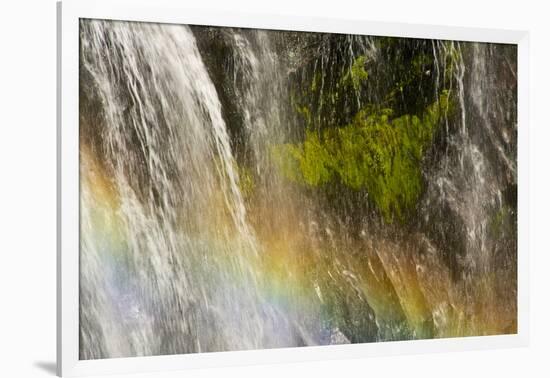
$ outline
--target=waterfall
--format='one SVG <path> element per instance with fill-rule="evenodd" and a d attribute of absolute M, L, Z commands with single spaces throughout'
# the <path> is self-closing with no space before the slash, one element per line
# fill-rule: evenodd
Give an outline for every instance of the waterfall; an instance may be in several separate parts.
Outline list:
<path fill-rule="evenodd" d="M 281 86 L 283 80 L 280 74 L 281 70 L 271 49 L 270 41 L 265 31 L 237 31 L 232 35 L 234 47 L 233 55 L 235 71 L 240 71 L 239 75 L 235 75 L 233 85 L 240 90 L 238 98 L 242 99 L 240 106 L 243 112 L 244 125 L 250 145 L 254 155 L 255 171 L 258 173 L 267 166 L 265 161 L 266 153 L 266 146 L 270 143 L 275 143 L 285 139 L 279 136 L 284 132 L 280 114 L 283 108 L 281 101 L 283 93 Z"/>
<path fill-rule="evenodd" d="M 516 256 L 502 253 L 502 236 L 490 235 L 496 218 L 507 215 L 508 209 L 503 199 L 509 185 L 515 185 L 515 153 L 506 135 L 514 133 L 515 122 L 510 112 L 510 105 L 498 101 L 499 91 L 497 68 L 486 59 L 493 47 L 489 44 L 473 43 L 467 56 L 463 53 L 461 43 L 452 42 L 446 45 L 440 42 L 438 47 L 441 62 L 450 61 L 452 77 L 459 105 L 459 121 L 452 130 L 447 122 L 446 137 L 449 145 L 438 163 L 435 178 L 428 182 L 428 190 L 423 207 L 428 223 L 439 223 L 439 227 L 453 230 L 462 240 L 462 246 L 450 245 L 440 249 L 456 248 L 463 251 L 454 256 L 450 268 L 461 274 L 460 280 L 464 286 L 464 293 L 453 293 L 453 300 L 465 307 L 461 316 L 476 318 L 476 307 L 489 303 L 503 285 L 512 293 L 516 292 L 513 284 L 505 284 L 493 281 L 490 277 L 495 266 L 509 266 Z M 444 67 L 437 67 L 438 80 L 444 81 Z M 445 214 L 433 218 L 432 208 Z M 474 333 L 483 331 L 475 329 L 469 331 Z M 499 311 L 511 311 L 502 307 Z"/>
<path fill-rule="evenodd" d="M 82 203 L 81 298 L 81 354 L 83 358 L 113 357 L 235 349 L 257 348 L 267 332 L 285 333 L 281 325 L 269 325 L 270 308 L 263 306 L 257 292 L 257 277 L 251 263 L 261 252 L 249 225 L 227 132 L 216 91 L 203 64 L 192 33 L 184 26 L 95 21 L 81 22 L 81 72 L 93 89 L 99 116 L 82 122 L 90 122 L 87 127 L 97 129 L 102 137 L 81 154 Z M 94 161 L 92 149 L 102 150 L 107 158 L 103 162 Z M 114 209 L 103 208 L 101 203 L 107 196 Z M 103 191 L 94 192 L 100 180 Z M 271 342 L 277 345 L 277 336 L 270 335 Z M 231 287 L 235 275 L 240 282 Z M 166 336 L 177 333 L 178 338 Z"/>
<path fill-rule="evenodd" d="M 516 107 L 515 49 L 489 44 L 96 20 L 80 20 L 80 359 L 159 355 L 509 333 L 515 331 L 516 255 Z"/>

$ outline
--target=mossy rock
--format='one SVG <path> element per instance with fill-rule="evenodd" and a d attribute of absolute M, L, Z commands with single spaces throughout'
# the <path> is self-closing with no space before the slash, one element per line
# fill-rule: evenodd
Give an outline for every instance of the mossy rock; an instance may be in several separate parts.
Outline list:
<path fill-rule="evenodd" d="M 307 130 L 303 143 L 277 145 L 272 147 L 272 153 L 275 163 L 282 175 L 291 181 L 307 187 L 319 188 L 337 181 L 353 191 L 365 190 L 372 201 L 386 222 L 390 223 L 396 220 L 403 221 L 415 207 L 423 189 L 421 165 L 424 154 L 431 144 L 441 119 L 449 110 L 449 92 L 443 92 L 437 101 L 427 107 L 421 116 L 413 115 L 405 115 L 393 118 L 391 109 L 373 110 L 369 107 L 362 110 L 356 115 L 351 124 L 341 127 L 328 128 L 322 131 Z"/>

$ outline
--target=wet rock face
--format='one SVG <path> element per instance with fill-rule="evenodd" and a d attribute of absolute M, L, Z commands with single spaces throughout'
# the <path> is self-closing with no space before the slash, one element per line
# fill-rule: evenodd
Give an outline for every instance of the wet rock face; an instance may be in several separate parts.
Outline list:
<path fill-rule="evenodd" d="M 237 153 L 245 141 L 244 126 L 244 115 L 240 108 L 237 92 L 238 90 L 237 86 L 243 84 L 243 78 L 236 67 L 232 58 L 233 54 L 233 37 L 229 30 L 224 28 L 194 27 L 192 29 L 198 46 L 210 76 L 216 88 L 222 107 L 223 114 L 231 137 L 233 150 Z"/>
<path fill-rule="evenodd" d="M 517 59 L 515 46 L 414 39 L 82 20 L 80 75 L 81 199 L 81 358 L 86 359 L 450 337 L 511 333 L 516 331 L 517 177 Z"/>

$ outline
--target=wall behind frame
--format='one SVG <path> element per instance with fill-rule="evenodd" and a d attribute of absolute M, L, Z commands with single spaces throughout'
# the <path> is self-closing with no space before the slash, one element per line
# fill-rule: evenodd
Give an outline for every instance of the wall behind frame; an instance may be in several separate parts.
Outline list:
<path fill-rule="evenodd" d="M 0 282 L 2 303 L 0 352 L 3 356 L 2 375 L 8 377 L 39 377 L 53 374 L 55 359 L 55 51 L 55 0 L 29 0 L 3 4 L 0 32 L 2 51 L 0 70 L 2 74 L 2 136 L 0 140 L 0 164 L 2 175 L 0 190 L 1 247 Z M 266 366 L 185 372 L 190 377 L 256 377 L 353 376 L 367 372 L 373 376 L 439 377 L 443 371 L 449 377 L 496 375 L 503 377 L 548 375 L 548 369 L 545 363 L 550 335 L 547 319 L 550 315 L 550 306 L 544 296 L 550 280 L 546 271 L 550 261 L 547 251 L 550 235 L 546 229 L 546 215 L 550 208 L 547 194 L 550 190 L 550 180 L 546 174 L 550 151 L 546 145 L 550 136 L 547 127 L 547 90 L 550 86 L 548 67 L 550 55 L 546 48 L 550 27 L 546 20 L 543 4 L 526 3 L 518 1 L 485 1 L 464 0 L 460 3 L 435 1 L 392 1 L 371 3 L 347 0 L 338 2 L 281 0 L 274 2 L 204 0 L 199 4 L 188 4 L 207 8 L 344 18 L 361 18 L 377 21 L 406 22 L 516 29 L 529 29 L 531 33 L 531 134 L 530 138 L 531 262 L 531 346 L 525 349 L 384 358 L 361 360 L 320 362 L 291 365 Z M 154 374 L 150 377 L 176 377 L 182 374 Z"/>

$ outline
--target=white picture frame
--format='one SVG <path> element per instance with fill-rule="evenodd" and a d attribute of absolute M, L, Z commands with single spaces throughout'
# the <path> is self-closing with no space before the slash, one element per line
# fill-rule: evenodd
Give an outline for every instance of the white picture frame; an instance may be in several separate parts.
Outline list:
<path fill-rule="evenodd" d="M 57 299 L 57 373 L 61 376 L 76 376 L 100 374 L 139 373 L 199 368 L 313 360 L 355 358 L 373 356 L 474 350 L 526 346 L 529 340 L 528 223 L 528 135 L 529 37 L 527 32 L 517 31 L 371 22 L 367 21 L 312 18 L 238 12 L 231 13 L 188 9 L 178 0 L 86 0 L 58 2 L 58 75 L 57 188 L 58 211 L 57 222 Z M 259 350 L 94 360 L 79 360 L 79 120 L 78 116 L 79 66 L 79 22 L 81 18 L 104 19 L 218 26 L 356 34 L 518 44 L 518 278 L 518 333 L 510 335 L 425 340 Z"/>

